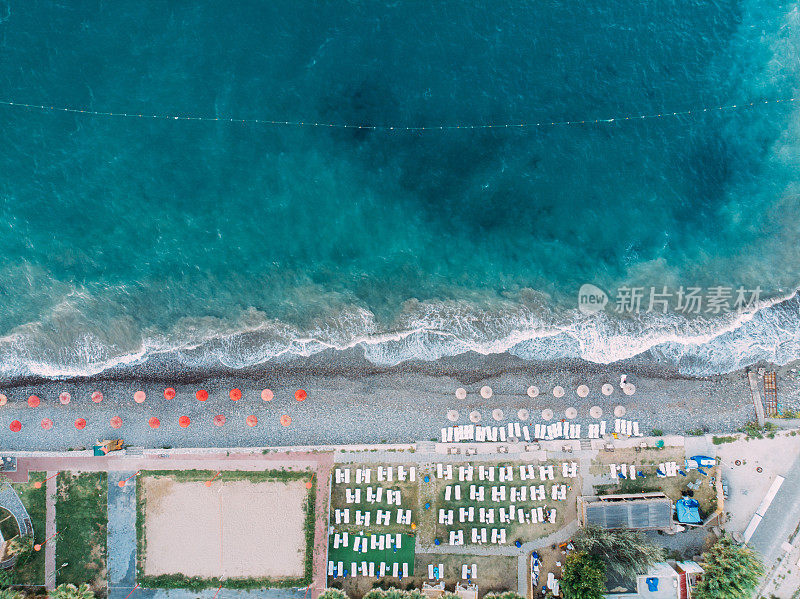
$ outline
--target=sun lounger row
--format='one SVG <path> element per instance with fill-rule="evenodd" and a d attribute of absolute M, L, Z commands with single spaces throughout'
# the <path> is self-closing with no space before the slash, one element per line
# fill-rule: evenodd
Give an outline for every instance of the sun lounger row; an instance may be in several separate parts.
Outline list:
<path fill-rule="evenodd" d="M 633 421 L 622 419 L 615 419 L 615 433 L 631 436 L 639 437 L 644 435 L 639 430 L 639 425 L 638 421 Z"/>
<path fill-rule="evenodd" d="M 473 580 L 477 578 L 477 565 L 475 564 L 468 565 L 463 563 L 461 572 L 462 576 L 462 579 L 467 580 Z"/>
<path fill-rule="evenodd" d="M 604 437 L 606 433 L 606 421 L 601 421 L 600 423 L 588 425 L 588 437 L 591 439 L 598 439 Z"/>
<path fill-rule="evenodd" d="M 381 486 L 376 488 L 370 487 L 366 487 L 366 503 L 381 503 L 384 498 L 384 490 Z M 347 504 L 357 504 L 361 503 L 361 489 L 357 489 L 345 488 L 345 500 Z M 390 505 L 395 505 L 400 506 L 402 502 L 402 495 L 400 490 L 386 489 L 386 502 Z"/>
<path fill-rule="evenodd" d="M 548 575 L 547 584 L 547 588 L 551 591 L 553 596 L 558 597 L 560 593 L 560 584 L 558 579 L 556 579 L 554 574 L 551 571 Z"/>
<path fill-rule="evenodd" d="M 413 483 L 416 479 L 416 466 L 405 467 L 401 465 L 396 467 L 396 476 L 398 481 L 403 482 L 408 479 Z M 377 482 L 392 482 L 395 478 L 395 466 L 377 466 Z M 355 485 L 367 484 L 371 484 L 372 476 L 372 468 L 355 468 Z M 336 484 L 351 484 L 350 468 L 336 468 L 334 472 L 334 479 Z"/>
<path fill-rule="evenodd" d="M 658 477 L 674 477 L 678 475 L 678 466 L 676 462 L 672 461 L 671 462 L 659 463 L 658 468 L 656 473 Z"/>
<path fill-rule="evenodd" d="M 459 530 L 455 531 L 451 530 L 449 533 L 449 545 L 464 545 L 464 530 Z"/>
<path fill-rule="evenodd" d="M 398 549 L 402 547 L 402 534 L 372 534 L 368 536 L 358 535 L 353 537 L 353 552 L 359 552 L 366 553 L 369 548 L 374 549 L 382 550 L 394 548 Z M 347 532 L 334 534 L 334 550 L 340 546 L 347 549 L 349 538 Z"/>
<path fill-rule="evenodd" d="M 508 507 L 502 507 L 497 509 L 480 507 L 477 509 L 478 521 L 482 524 L 493 524 L 497 522 L 504 524 L 516 521 L 528 523 L 551 522 L 555 520 L 555 510 L 545 507 L 523 508 L 512 505 Z M 474 505 L 467 508 L 463 507 L 458 509 L 459 523 L 474 523 L 476 511 Z M 455 509 L 440 509 L 438 513 L 438 523 L 447 526 L 453 525 L 455 521 Z M 562 489 L 555 487 L 556 491 L 556 496 L 555 500 L 560 501 L 566 498 L 566 488 Z"/>
<path fill-rule="evenodd" d="M 376 563 L 363 561 L 359 563 L 355 562 L 351 562 L 349 570 L 345 570 L 343 562 L 340 561 L 336 563 L 328 561 L 328 575 L 336 578 L 348 575 L 354 577 L 359 575 L 363 576 L 383 578 L 390 575 L 396 578 L 407 578 L 409 575 L 409 564 L 405 562 L 401 563 L 396 562 L 389 564 L 381 561 L 376 568 Z"/>
<path fill-rule="evenodd" d="M 609 464 L 611 476 L 615 478 L 628 479 L 635 480 L 637 477 L 637 473 L 636 466 L 632 464 L 631 465 L 621 464 L 620 465 L 614 464 Z"/>
<path fill-rule="evenodd" d="M 505 485 L 485 486 L 472 484 L 469 487 L 469 501 L 477 503 L 483 503 L 487 501 L 486 497 L 489 496 L 489 501 L 496 503 L 501 502 L 505 502 L 507 498 L 512 502 L 538 501 L 542 501 L 546 498 L 545 485 L 514 486 L 508 487 Z M 445 488 L 445 493 L 444 497 L 445 501 L 461 501 L 461 485 L 453 485 Z M 567 486 L 563 485 L 554 484 L 552 487 Z M 488 495 L 485 490 L 488 488 L 490 490 Z"/>
<path fill-rule="evenodd" d="M 490 530 L 486 528 L 472 528 L 470 531 L 470 540 L 472 545 L 480 545 L 490 542 L 494 544 L 504 544 L 507 542 L 506 529 L 502 528 L 493 528 Z M 450 531 L 449 535 L 451 540 L 450 545 L 464 545 L 464 530 Z"/>
<path fill-rule="evenodd" d="M 441 580 L 444 576 L 444 571 L 443 564 L 438 564 L 438 567 L 433 564 L 428 564 L 428 578 L 434 580 Z"/>
<path fill-rule="evenodd" d="M 562 465 L 562 476 L 566 478 L 577 478 L 577 470 L 578 466 L 577 462 L 563 462 Z"/>

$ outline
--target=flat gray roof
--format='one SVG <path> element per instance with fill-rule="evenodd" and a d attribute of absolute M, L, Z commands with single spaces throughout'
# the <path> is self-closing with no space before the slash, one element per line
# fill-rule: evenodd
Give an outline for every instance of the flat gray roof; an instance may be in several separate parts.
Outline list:
<path fill-rule="evenodd" d="M 672 526 L 672 504 L 668 499 L 654 498 L 652 499 L 639 499 L 608 501 L 597 501 L 586 503 L 585 510 L 584 525 L 610 529 L 666 529 Z"/>

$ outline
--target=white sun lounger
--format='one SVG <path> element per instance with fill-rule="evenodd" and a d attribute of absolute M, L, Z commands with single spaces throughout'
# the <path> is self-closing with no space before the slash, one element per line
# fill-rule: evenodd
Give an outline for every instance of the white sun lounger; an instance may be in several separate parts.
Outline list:
<path fill-rule="evenodd" d="M 529 429 L 530 428 L 526 425 L 522 427 L 522 431 L 524 440 L 527 442 L 531 441 L 531 438 Z"/>
<path fill-rule="evenodd" d="M 398 577 L 399 573 L 399 564 L 398 562 L 394 562 L 392 566 L 392 576 L 396 578 Z"/>
<path fill-rule="evenodd" d="M 435 579 L 434 574 L 434 566 L 433 564 L 429 564 L 428 567 L 428 578 L 432 580 Z"/>

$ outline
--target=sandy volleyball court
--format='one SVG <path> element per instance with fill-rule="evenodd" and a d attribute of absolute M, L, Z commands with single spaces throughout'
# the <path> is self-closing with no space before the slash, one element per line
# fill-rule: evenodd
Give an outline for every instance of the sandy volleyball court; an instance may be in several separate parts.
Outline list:
<path fill-rule="evenodd" d="M 280 482 L 218 481 L 208 488 L 203 482 L 177 482 L 169 477 L 145 477 L 139 482 L 144 485 L 146 549 L 144 575 L 183 574 L 188 576 L 245 578 L 266 577 L 279 578 L 303 576 L 305 555 L 304 512 L 307 490 L 303 481 Z"/>

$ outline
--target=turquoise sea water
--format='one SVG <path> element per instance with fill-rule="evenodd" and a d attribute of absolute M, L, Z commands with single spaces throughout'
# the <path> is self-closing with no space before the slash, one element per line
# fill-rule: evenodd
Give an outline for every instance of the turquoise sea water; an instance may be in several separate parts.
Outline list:
<path fill-rule="evenodd" d="M 796 104 L 772 103 L 736 110 L 696 112 L 689 116 L 585 125 L 492 130 L 372 131 L 90 116 L 0 105 L 0 376 L 88 374 L 165 353 L 194 366 L 249 366 L 282 357 L 360 345 L 373 363 L 386 364 L 476 351 L 510 352 L 529 359 L 579 357 L 599 363 L 632 357 L 672 364 L 689 373 L 722 372 L 763 358 L 786 362 L 800 349 L 800 314 L 795 297 L 751 315 L 687 318 L 680 314 L 584 315 L 576 311 L 578 287 L 591 282 L 613 293 L 620 285 L 762 287 L 765 297 L 790 297 L 799 284 L 800 131 Z M 0 100 L 117 112 L 412 126 L 588 120 L 790 98 L 797 93 L 800 70 L 799 3 L 755 0 L 475 2 L 347 1 L 67 3 L 0 0 Z"/>

